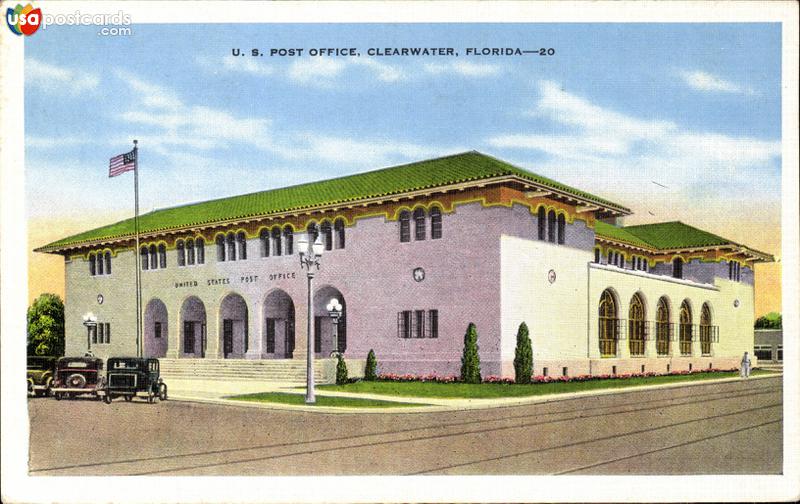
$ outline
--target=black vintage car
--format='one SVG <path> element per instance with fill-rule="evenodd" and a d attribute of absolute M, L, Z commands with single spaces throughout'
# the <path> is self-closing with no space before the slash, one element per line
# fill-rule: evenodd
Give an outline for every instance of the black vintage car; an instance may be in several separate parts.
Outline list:
<path fill-rule="evenodd" d="M 49 396 L 52 387 L 55 375 L 57 358 L 44 356 L 27 356 L 27 386 L 28 394 L 34 394 L 37 396 Z"/>
<path fill-rule="evenodd" d="M 96 357 L 87 356 L 83 357 L 61 357 L 56 363 L 56 375 L 51 392 L 58 401 L 65 397 L 72 398 L 78 395 L 90 394 L 99 399 L 98 392 L 105 390 L 105 380 L 102 375 L 103 367 L 103 360 Z"/>
<path fill-rule="evenodd" d="M 107 360 L 107 385 L 105 391 L 104 400 L 108 405 L 116 397 L 122 396 L 126 401 L 130 401 L 137 396 L 146 397 L 149 403 L 153 403 L 156 399 L 167 400 L 167 386 L 160 377 L 159 359 L 151 358 L 123 357 L 114 357 Z"/>

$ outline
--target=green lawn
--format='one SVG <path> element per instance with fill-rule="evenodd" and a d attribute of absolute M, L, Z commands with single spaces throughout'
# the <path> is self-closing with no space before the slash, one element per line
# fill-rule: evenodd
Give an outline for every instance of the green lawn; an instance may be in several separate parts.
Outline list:
<path fill-rule="evenodd" d="M 582 382 L 563 382 L 523 385 L 495 383 L 470 384 L 460 383 L 361 381 L 344 385 L 320 385 L 320 389 L 345 392 L 379 394 L 395 396 L 439 398 L 487 398 L 518 397 L 577 392 L 593 390 L 623 388 L 640 386 L 737 377 L 739 372 L 712 372 L 684 375 L 672 375 L 638 378 L 597 380 Z M 755 370 L 752 375 L 769 374 L 769 371 Z"/>
<path fill-rule="evenodd" d="M 317 395 L 315 405 L 329 407 L 349 407 L 372 408 L 408 407 L 412 406 L 427 406 L 423 404 L 418 404 L 389 401 L 344 397 L 337 397 Z M 252 402 L 261 402 L 276 403 L 294 405 L 305 405 L 305 395 L 301 394 L 270 392 L 259 393 L 231 396 L 225 398 L 228 399 Z"/>

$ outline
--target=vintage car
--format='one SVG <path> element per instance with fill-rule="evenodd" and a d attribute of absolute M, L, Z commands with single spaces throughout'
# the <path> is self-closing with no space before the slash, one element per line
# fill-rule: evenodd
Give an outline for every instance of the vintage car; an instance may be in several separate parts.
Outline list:
<path fill-rule="evenodd" d="M 156 399 L 167 400 L 167 386 L 160 376 L 159 359 L 151 358 L 123 357 L 109 358 L 107 364 L 107 384 L 104 395 L 104 400 L 108 405 L 116 397 L 122 396 L 127 402 L 138 396 L 146 398 L 151 405 Z"/>
<path fill-rule="evenodd" d="M 37 396 L 49 396 L 53 382 L 55 374 L 56 357 L 34 356 L 28 356 L 27 361 L 27 369 L 28 395 L 33 394 Z"/>
<path fill-rule="evenodd" d="M 105 379 L 102 374 L 104 365 L 102 359 L 90 356 L 83 357 L 61 357 L 56 364 L 56 375 L 51 392 L 57 400 L 64 398 L 73 398 L 78 395 L 90 394 L 99 399 L 99 393 L 105 389 Z"/>

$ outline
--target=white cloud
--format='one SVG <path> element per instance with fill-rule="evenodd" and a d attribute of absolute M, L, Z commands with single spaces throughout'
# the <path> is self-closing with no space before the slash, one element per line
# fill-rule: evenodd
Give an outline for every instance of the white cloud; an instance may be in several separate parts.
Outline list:
<path fill-rule="evenodd" d="M 100 81 L 97 75 L 84 69 L 71 69 L 50 64 L 34 58 L 27 58 L 25 62 L 25 75 L 27 84 L 48 93 L 66 93 L 74 96 L 89 91 L 96 89 Z"/>
<path fill-rule="evenodd" d="M 89 144 L 91 141 L 89 137 L 81 136 L 63 136 L 45 137 L 29 135 L 26 135 L 25 140 L 25 145 L 27 148 L 42 149 L 47 149 L 71 147 Z"/>
<path fill-rule="evenodd" d="M 117 77 L 126 82 L 131 88 L 131 89 L 139 94 L 140 103 L 145 106 L 158 109 L 178 110 L 182 108 L 183 104 L 176 94 L 172 91 L 166 88 L 145 81 L 135 76 L 134 74 L 124 70 L 116 70 Z"/>
<path fill-rule="evenodd" d="M 323 86 L 330 85 L 330 81 L 338 77 L 346 68 L 346 64 L 342 61 L 328 58 L 304 58 L 295 60 L 289 67 L 287 74 L 291 80 L 301 84 Z"/>
<path fill-rule="evenodd" d="M 274 68 L 253 57 L 238 58 L 234 57 L 211 58 L 204 56 L 200 56 L 195 59 L 199 65 L 205 69 L 214 73 L 218 73 L 222 71 L 229 72 L 236 72 L 249 74 L 261 77 L 265 77 L 272 76 L 275 72 Z"/>
<path fill-rule="evenodd" d="M 423 67 L 426 72 L 433 75 L 452 74 L 468 77 L 489 77 L 498 75 L 502 70 L 501 66 L 489 64 L 478 64 L 465 61 L 454 61 L 446 63 L 426 63 Z"/>
<path fill-rule="evenodd" d="M 359 58 L 351 60 L 351 64 L 363 66 L 373 71 L 379 80 L 385 82 L 394 82 L 407 79 L 408 77 L 402 70 L 395 66 L 379 62 L 371 58 Z"/>
<path fill-rule="evenodd" d="M 680 71 L 679 74 L 685 84 L 694 89 L 702 91 L 749 94 L 754 94 L 753 90 L 723 79 L 703 71 Z"/>

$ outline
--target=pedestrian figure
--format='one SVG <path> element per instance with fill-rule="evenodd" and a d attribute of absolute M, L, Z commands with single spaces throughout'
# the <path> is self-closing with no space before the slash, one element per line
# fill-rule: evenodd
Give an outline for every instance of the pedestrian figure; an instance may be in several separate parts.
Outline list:
<path fill-rule="evenodd" d="M 748 355 L 748 352 L 745 352 L 741 361 L 740 376 L 742 378 L 749 378 L 750 374 L 751 361 Z"/>

